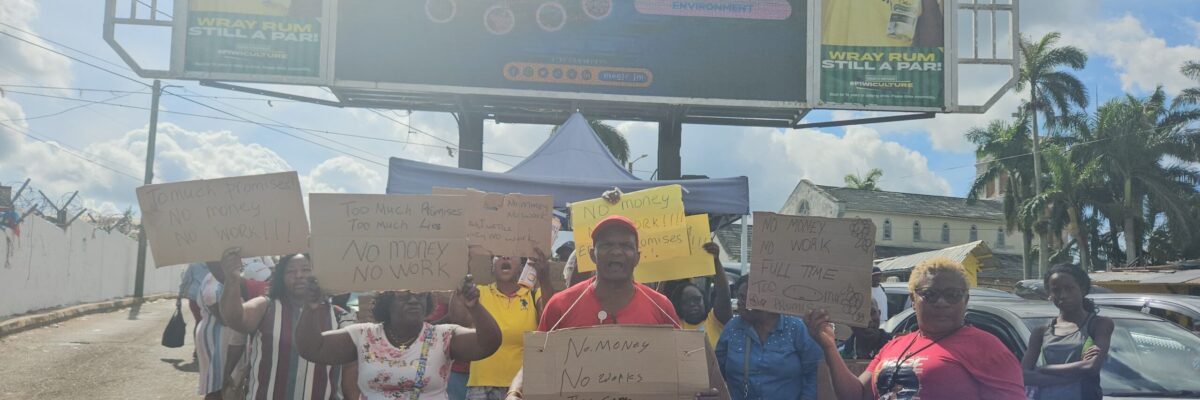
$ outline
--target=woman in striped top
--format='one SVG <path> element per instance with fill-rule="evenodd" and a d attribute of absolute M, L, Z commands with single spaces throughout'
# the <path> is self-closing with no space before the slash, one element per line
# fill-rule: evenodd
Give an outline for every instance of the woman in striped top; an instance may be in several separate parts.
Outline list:
<path fill-rule="evenodd" d="M 300 319 L 301 310 L 312 304 L 315 323 L 329 330 L 338 328 L 334 309 L 324 299 L 313 275 L 310 259 L 306 254 L 295 254 L 282 257 L 273 271 L 267 296 L 257 297 L 243 303 L 241 299 L 239 274 L 226 272 L 228 281 L 220 300 L 220 309 L 227 327 L 249 335 L 247 350 L 250 371 L 247 400 L 341 400 L 339 365 L 312 363 L 300 357 L 296 347 L 294 334 Z M 240 249 L 234 248 L 227 251 L 222 260 L 222 269 L 240 266 Z"/>
<path fill-rule="evenodd" d="M 383 292 L 376 300 L 373 314 L 379 323 L 359 324 L 332 331 L 320 324 L 319 312 L 306 308 L 296 333 L 300 354 L 306 359 L 321 363 L 339 364 L 356 362 L 358 373 L 357 387 L 361 392 L 360 399 L 371 400 L 448 400 L 447 387 L 451 364 L 455 361 L 476 361 L 492 355 L 499 347 L 502 340 L 499 325 L 479 302 L 480 292 L 468 276 L 454 301 L 463 301 L 470 314 L 475 330 L 451 324 L 431 325 L 423 321 L 431 308 L 432 300 L 429 293 L 414 293 L 409 291 Z"/>

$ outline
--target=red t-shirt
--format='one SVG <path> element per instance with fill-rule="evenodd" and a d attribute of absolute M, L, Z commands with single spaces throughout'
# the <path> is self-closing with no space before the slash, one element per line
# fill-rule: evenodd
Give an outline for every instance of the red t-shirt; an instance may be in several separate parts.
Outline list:
<path fill-rule="evenodd" d="M 876 399 L 905 399 L 1026 400 L 1021 365 L 1012 353 L 993 335 L 971 326 L 964 326 L 960 331 L 929 346 L 933 342 L 915 332 L 894 339 L 884 346 L 868 367 L 867 371 L 874 371 L 871 382 Z M 896 365 L 907 346 L 907 353 L 902 356 L 910 355 L 897 372 Z M 895 374 L 896 382 L 902 388 L 894 395 L 890 393 L 895 386 L 891 378 Z"/>
<path fill-rule="evenodd" d="M 595 277 L 577 284 L 555 295 L 550 299 L 541 316 L 538 331 L 546 332 L 552 328 L 557 329 L 594 326 L 604 324 L 665 325 L 676 326 L 679 319 L 671 302 L 667 297 L 640 283 L 633 282 L 635 291 L 629 303 L 614 316 L 609 314 L 604 321 L 600 321 L 598 315 L 601 310 L 593 285 Z"/>

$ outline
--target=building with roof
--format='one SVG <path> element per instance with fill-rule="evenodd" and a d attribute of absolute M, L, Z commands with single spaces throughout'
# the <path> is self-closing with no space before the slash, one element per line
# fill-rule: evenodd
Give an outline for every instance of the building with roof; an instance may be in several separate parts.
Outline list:
<path fill-rule="evenodd" d="M 885 259 L 932 251 L 982 241 L 993 255 L 996 268 L 980 270 L 978 285 L 1009 289 L 1022 278 L 1022 244 L 1020 231 L 1006 231 L 1002 201 L 981 200 L 968 204 L 966 198 L 846 188 L 818 185 L 806 179 L 800 181 L 779 210 L 780 214 L 817 216 L 836 218 L 864 218 L 872 220 L 876 227 L 876 259 Z M 717 237 L 724 257 L 731 262 L 737 261 L 742 254 L 740 243 L 741 227 L 737 223 L 718 230 Z"/>

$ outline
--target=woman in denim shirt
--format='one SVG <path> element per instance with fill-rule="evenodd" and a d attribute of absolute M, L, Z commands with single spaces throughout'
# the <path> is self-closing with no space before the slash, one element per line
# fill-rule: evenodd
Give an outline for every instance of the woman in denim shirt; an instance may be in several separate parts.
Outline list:
<path fill-rule="evenodd" d="M 740 277 L 734 288 L 738 300 L 739 314 L 727 324 L 718 342 L 716 349 L 717 360 L 733 400 L 782 399 L 816 399 L 817 366 L 824 356 L 821 349 L 809 334 L 802 319 L 759 310 L 746 309 L 748 275 Z"/>

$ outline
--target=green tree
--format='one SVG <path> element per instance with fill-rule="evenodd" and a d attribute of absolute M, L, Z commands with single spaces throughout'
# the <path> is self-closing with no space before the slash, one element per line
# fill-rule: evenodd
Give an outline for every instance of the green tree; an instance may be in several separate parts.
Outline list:
<path fill-rule="evenodd" d="M 1046 169 L 1047 186 L 1041 194 L 1027 200 L 1023 205 L 1021 211 L 1026 219 L 1034 219 L 1045 210 L 1050 210 L 1052 232 L 1060 233 L 1064 227 L 1071 231 L 1081 264 L 1085 271 L 1092 271 L 1094 257 L 1090 247 L 1089 226 L 1084 217 L 1084 210 L 1091 205 L 1091 194 L 1100 183 L 1100 169 L 1098 160 L 1086 158 L 1085 153 L 1067 145 L 1064 140 L 1048 142 L 1042 153 Z M 1063 246 L 1063 251 L 1067 250 L 1069 246 Z"/>
<path fill-rule="evenodd" d="M 1200 109 L 1183 107 L 1178 101 L 1169 107 L 1165 93 L 1160 86 L 1147 98 L 1138 98 L 1130 95 L 1110 100 L 1098 108 L 1087 124 L 1077 128 L 1081 157 L 1098 163 L 1103 178 L 1107 183 L 1108 201 L 1097 204 L 1102 213 L 1122 231 L 1126 263 L 1138 262 L 1143 253 L 1143 246 L 1148 234 L 1153 233 L 1158 215 L 1165 217 L 1172 237 L 1179 241 L 1200 239 L 1200 227 L 1187 223 L 1194 212 L 1196 186 L 1200 184 L 1200 172 L 1186 162 L 1200 162 L 1200 138 L 1189 126 L 1200 119 Z"/>
<path fill-rule="evenodd" d="M 1200 86 L 1185 89 L 1175 98 L 1175 105 L 1195 105 L 1200 104 Z M 1186 76 L 1200 84 L 1200 61 L 1187 61 L 1181 68 L 1181 72 Z"/>
<path fill-rule="evenodd" d="M 1019 91 L 1029 90 L 1029 100 L 1024 107 L 1032 117 L 1033 138 L 1032 149 L 1035 154 L 1040 154 L 1039 114 L 1049 121 L 1057 115 L 1068 115 L 1073 106 L 1087 108 L 1087 89 L 1072 73 L 1059 70 L 1065 67 L 1075 70 L 1084 69 L 1088 56 L 1081 50 L 1073 46 L 1055 47 L 1061 35 L 1057 32 L 1050 32 L 1034 43 L 1028 36 L 1020 39 L 1021 69 L 1015 89 Z M 1043 215 L 1034 228 L 1038 231 L 1039 247 L 1039 276 L 1047 270 L 1049 262 L 1048 239 L 1049 229 Z M 1034 195 L 1040 194 L 1042 190 L 1041 184 L 1042 176 L 1040 156 L 1033 159 Z"/>
<path fill-rule="evenodd" d="M 1028 218 L 1019 212 L 1022 204 L 1033 196 L 1033 169 L 1032 158 L 1027 156 L 1031 150 L 1031 137 L 1029 133 L 1029 119 L 1026 113 L 1020 113 L 1016 121 L 1012 123 L 1000 120 L 994 121 L 984 128 L 973 128 L 966 134 L 967 138 L 977 145 L 976 157 L 986 163 L 981 173 L 973 183 L 967 198 L 968 203 L 975 202 L 988 184 L 1002 176 L 1006 176 L 1003 203 L 1004 217 L 1007 231 L 1018 229 L 1022 232 L 1023 248 L 1023 271 L 1027 277 L 1032 275 L 1033 255 L 1033 218 Z"/>
<path fill-rule="evenodd" d="M 875 190 L 880 190 L 878 187 L 878 180 L 883 176 L 883 171 L 877 168 L 873 168 L 864 176 L 852 174 L 848 174 L 844 177 L 844 181 L 847 187 L 856 189 Z"/>

